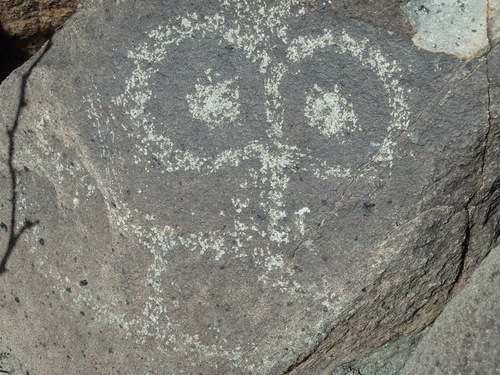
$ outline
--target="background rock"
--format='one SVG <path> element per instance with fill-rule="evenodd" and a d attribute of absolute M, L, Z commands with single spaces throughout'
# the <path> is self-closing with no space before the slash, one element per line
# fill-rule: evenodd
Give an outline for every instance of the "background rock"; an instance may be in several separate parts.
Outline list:
<path fill-rule="evenodd" d="M 475 272 L 470 282 L 461 293 L 448 304 L 419 345 L 416 351 L 406 365 L 401 375 L 436 374 L 498 374 L 500 370 L 500 306 L 500 291 L 498 287 L 500 283 L 500 246 L 492 251 Z"/>
<path fill-rule="evenodd" d="M 471 57 L 489 45 L 488 30 L 491 26 L 488 21 L 489 5 L 486 0 L 459 0 L 453 3 L 433 0 L 412 0 L 403 7 L 415 26 L 416 33 L 413 39 L 416 45 L 425 49 L 453 54 L 465 57 Z"/>
<path fill-rule="evenodd" d="M 475 266 L 499 240 L 498 125 L 495 115 L 493 43 L 469 60 L 416 48 L 407 34 L 390 32 L 374 21 L 364 22 L 340 15 L 339 9 L 322 2 L 193 2 L 184 4 L 89 0 L 53 39 L 30 74 L 28 62 L 0 86 L 1 120 L 8 130 L 17 119 L 14 156 L 17 180 L 17 227 L 1 232 L 0 244 L 6 248 L 10 231 L 20 229 L 25 218 L 40 223 L 22 236 L 9 262 L 0 287 L 0 351 L 10 369 L 29 373 L 78 373 L 84 367 L 88 372 L 188 374 L 329 374 L 368 358 L 388 358 L 387 374 L 400 370 L 425 327 L 432 323 Z M 0 222 L 9 223 L 12 216 L 7 132 L 2 134 Z M 19 109 L 19 94 L 24 86 L 25 104 Z M 398 11 L 401 26 L 410 22 Z"/>
<path fill-rule="evenodd" d="M 37 51 L 47 40 L 57 27 L 63 24 L 75 11 L 78 4 L 81 0 L 8 0 L 10 1 L 0 1 L 0 82 L 14 69 L 19 66 Z"/>

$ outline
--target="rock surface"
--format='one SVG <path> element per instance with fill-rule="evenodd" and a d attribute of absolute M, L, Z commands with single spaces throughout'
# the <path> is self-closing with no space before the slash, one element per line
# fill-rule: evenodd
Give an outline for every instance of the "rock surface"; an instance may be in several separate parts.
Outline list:
<path fill-rule="evenodd" d="M 499 240 L 499 148 L 496 85 L 498 70 L 493 39 L 471 59 L 423 50 L 414 45 L 406 29 L 388 30 L 376 11 L 355 19 L 357 2 L 343 10 L 323 2 L 265 1 L 193 1 L 184 3 L 89 0 L 38 55 L 0 85 L 3 131 L 0 141 L 0 246 L 13 250 L 0 284 L 0 366 L 14 373 L 142 373 L 185 374 L 324 374 L 353 369 L 366 358 L 388 358 L 385 373 L 398 373 L 426 327 L 439 315 L 449 298 L 459 290 L 472 269 Z M 38 223 L 20 236 L 15 247 L 9 245 L 27 222 Z M 410 22 L 399 7 L 394 24 L 406 25 Z"/>
<path fill-rule="evenodd" d="M 488 2 L 483 0 L 458 0 L 454 2 L 444 2 L 437 0 L 411 0 L 403 7 L 415 26 L 416 31 L 413 40 L 419 47 L 433 51 L 439 51 L 466 57 L 471 57 L 475 54 L 489 45 L 488 30 L 491 26 L 486 20 L 489 8 Z"/>
<path fill-rule="evenodd" d="M 449 303 L 420 343 L 412 357 L 406 364 L 402 375 L 463 374 L 500 374 L 500 247 L 496 247 L 488 256 L 474 273 L 472 279 L 461 293 Z"/>

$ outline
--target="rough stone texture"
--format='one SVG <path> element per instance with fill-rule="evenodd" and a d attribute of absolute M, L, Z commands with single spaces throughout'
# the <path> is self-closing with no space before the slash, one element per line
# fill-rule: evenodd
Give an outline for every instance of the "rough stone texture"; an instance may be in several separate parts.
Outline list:
<path fill-rule="evenodd" d="M 40 222 L 23 233 L 13 251 L 0 285 L 0 365 L 15 373 L 150 373 L 173 374 L 328 374 L 343 369 L 374 366 L 377 359 L 388 358 L 387 374 L 399 371 L 423 329 L 433 322 L 473 269 L 499 239 L 499 148 L 497 107 L 497 50 L 492 42 L 470 60 L 417 48 L 405 32 L 395 33 L 381 26 L 382 20 L 343 17 L 338 8 L 322 2 L 196 1 L 179 4 L 163 1 L 94 1 L 87 1 L 39 55 L 10 76 L 0 87 L 1 121 L 6 130 L 19 123 L 13 137 L 16 199 L 12 200 L 8 132 L 0 136 L 0 221 L 10 225 L 14 200 L 16 228 L 0 231 L 2 249 L 27 220 Z"/>
<path fill-rule="evenodd" d="M 410 19 L 407 18 L 402 7 L 408 0 L 338 0 L 334 1 L 329 1 L 328 5 L 319 3 L 320 5 L 328 8 L 337 17 L 350 18 L 362 21 L 373 25 L 380 29 L 409 37 L 414 33 L 412 28 Z M 311 3 L 315 3 L 315 1 L 308 1 Z"/>
<path fill-rule="evenodd" d="M 463 374 L 500 374 L 500 247 L 496 247 L 488 256 L 474 273 L 471 280 L 462 292 L 457 295 L 445 308 L 432 327 L 419 344 L 415 352 L 404 368 L 402 375 Z"/>
<path fill-rule="evenodd" d="M 368 350 L 365 352 L 357 353 L 354 359 L 344 363 L 333 370 L 330 375 L 392 375 L 399 374 L 427 330 L 424 330 L 396 343 L 390 342 L 375 350 Z"/>
<path fill-rule="evenodd" d="M 78 4 L 81 0 L 0 0 L 0 82 L 14 69 L 19 66 L 37 51 L 47 40 L 57 27 L 63 24 L 75 11 Z"/>
<path fill-rule="evenodd" d="M 416 33 L 413 38 L 416 45 L 432 51 L 449 53 L 464 57 L 470 57 L 489 45 L 488 34 L 488 20 L 489 0 L 460 0 L 452 1 L 430 0 L 411 0 L 403 7 L 415 26 Z"/>

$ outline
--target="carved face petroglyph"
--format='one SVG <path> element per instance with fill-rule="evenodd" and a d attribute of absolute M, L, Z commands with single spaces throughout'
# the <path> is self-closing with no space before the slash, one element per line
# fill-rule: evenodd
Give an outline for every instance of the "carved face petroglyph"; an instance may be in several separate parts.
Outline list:
<path fill-rule="evenodd" d="M 135 237 L 153 256 L 144 282 L 154 290 L 145 298 L 143 316 L 123 318 L 126 325 L 140 325 L 139 339 L 150 337 L 176 347 L 189 347 L 194 339 L 169 336 L 171 322 L 164 295 L 170 260 L 177 261 L 187 254 L 196 254 L 215 264 L 230 262 L 250 262 L 263 269 L 255 283 L 286 293 L 297 285 L 289 285 L 286 266 L 290 250 L 306 240 L 308 232 L 313 229 L 311 220 L 321 202 L 318 190 L 329 196 L 348 182 L 368 163 L 390 169 L 392 165 L 393 140 L 408 124 L 409 113 L 403 89 L 399 85 L 401 69 L 370 42 L 356 39 L 339 26 L 302 32 L 298 25 L 307 8 L 286 0 L 269 7 L 260 2 L 226 1 L 219 12 L 208 14 L 189 13 L 176 18 L 174 22 L 152 29 L 142 43 L 127 53 L 131 73 L 123 83 L 121 92 L 115 92 L 107 102 L 96 92 L 89 96 L 92 109 L 89 114 L 99 135 L 110 144 L 117 139 L 130 144 L 129 153 L 119 156 L 143 178 L 134 182 L 135 200 L 133 204 L 104 188 L 105 199 L 115 203 L 109 210 L 113 225 L 120 231 Z M 125 189 L 133 183 L 117 168 L 108 168 L 106 179 Z M 348 75 L 352 63 L 360 66 L 370 79 Z M 332 294 L 324 293 L 320 296 L 325 306 L 334 307 Z M 142 206 L 143 212 L 134 211 L 129 205 Z M 374 79 L 379 86 L 377 90 L 370 89 Z M 162 198 L 152 203 L 151 196 Z"/>

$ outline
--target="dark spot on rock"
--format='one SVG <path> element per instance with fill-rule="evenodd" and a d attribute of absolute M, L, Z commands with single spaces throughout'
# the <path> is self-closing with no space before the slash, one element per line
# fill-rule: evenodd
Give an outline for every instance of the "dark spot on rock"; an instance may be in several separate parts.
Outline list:
<path fill-rule="evenodd" d="M 362 288 L 362 292 L 366 292 L 368 290 L 366 288 Z"/>
<path fill-rule="evenodd" d="M 68 158 L 66 157 L 68 156 L 66 152 L 64 152 L 60 155 L 64 158 Z"/>
<path fill-rule="evenodd" d="M 328 312 L 328 309 L 325 305 L 322 310 L 324 311 L 322 312 Z"/>
<path fill-rule="evenodd" d="M 26 166 L 24 166 L 24 170 L 25 172 L 29 172 L 31 170 Z"/>
<path fill-rule="evenodd" d="M 263 221 L 267 219 L 267 216 L 266 215 L 262 213 L 258 213 L 257 215 L 258 219 L 262 220 Z"/>
<path fill-rule="evenodd" d="M 388 204 L 392 204 L 393 203 L 392 199 L 388 199 L 387 202 Z"/>
<path fill-rule="evenodd" d="M 357 235 L 354 239 L 354 241 L 358 241 L 358 237 Z"/>
<path fill-rule="evenodd" d="M 88 285 L 88 281 L 86 280 L 81 280 L 80 282 L 80 286 L 84 286 Z"/>
<path fill-rule="evenodd" d="M 226 269 L 225 268 L 225 266 L 220 266 L 219 268 L 222 270 Z"/>
<path fill-rule="evenodd" d="M 67 292 L 71 293 L 72 291 L 70 287 L 67 287 L 66 290 Z"/>
<path fill-rule="evenodd" d="M 427 9 L 424 5 L 420 5 L 418 9 L 418 11 L 424 14 L 429 14 L 429 12 L 430 12 L 428 8 Z"/>
<path fill-rule="evenodd" d="M 327 205 L 327 200 L 323 200 L 321 201 L 322 205 Z"/>
<path fill-rule="evenodd" d="M 0 223 L 0 228 L 4 230 L 4 231 L 8 231 L 8 229 L 7 225 L 3 222 Z"/>
<path fill-rule="evenodd" d="M 364 202 L 363 205 L 363 210 L 364 208 L 365 212 L 370 213 L 374 210 L 373 209 L 376 205 L 373 203 L 368 202 Z"/>
<path fill-rule="evenodd" d="M 85 313 L 82 311 L 80 311 L 80 314 L 81 316 L 85 316 Z"/>
<path fill-rule="evenodd" d="M 224 306 L 224 310 L 227 312 L 231 311 L 232 309 L 230 305 L 229 304 L 225 304 Z"/>
<path fill-rule="evenodd" d="M 108 348 L 108 353 L 112 353 L 111 354 L 113 353 L 113 348 L 111 347 Z"/>
<path fill-rule="evenodd" d="M 293 307 L 293 302 L 287 302 L 287 306 L 291 307 L 292 305 Z"/>
<path fill-rule="evenodd" d="M 156 164 L 161 165 L 161 163 L 156 157 L 152 156 L 152 159 Z"/>
<path fill-rule="evenodd" d="M 20 303 L 20 299 L 17 297 L 15 297 L 15 301 L 18 303 Z"/>
<path fill-rule="evenodd" d="M 209 236 L 209 233 L 204 233 L 203 237 L 206 238 L 210 237 Z"/>
<path fill-rule="evenodd" d="M 294 271 L 300 273 L 304 271 L 298 266 L 296 265 L 293 267 Z"/>
<path fill-rule="evenodd" d="M 494 272 L 489 276 L 489 280 L 493 280 L 498 276 L 500 275 L 500 271 L 496 271 Z"/>
<path fill-rule="evenodd" d="M 40 245 L 44 246 L 45 242 L 46 241 L 42 238 L 40 238 L 39 241 Z"/>

